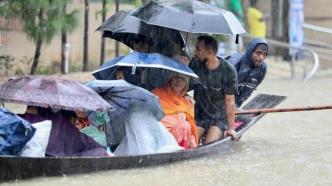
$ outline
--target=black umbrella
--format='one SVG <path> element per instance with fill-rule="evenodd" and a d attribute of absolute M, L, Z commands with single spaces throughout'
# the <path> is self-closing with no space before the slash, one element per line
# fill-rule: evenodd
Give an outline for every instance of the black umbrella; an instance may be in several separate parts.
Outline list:
<path fill-rule="evenodd" d="M 228 11 L 220 9 L 211 5 L 195 0 L 165 0 L 163 1 L 151 1 L 147 4 L 136 11 L 132 13 L 132 15 L 151 25 L 156 25 L 183 31 L 191 33 L 200 33 L 223 34 L 233 35 L 245 33 L 246 32 L 239 21 L 234 14 Z"/>
<path fill-rule="evenodd" d="M 158 52 L 168 56 L 171 56 L 164 53 L 164 49 L 167 48 L 166 43 L 173 44 L 178 44 L 180 48 L 184 48 L 185 44 L 183 39 L 179 31 L 172 29 L 153 25 L 149 25 L 145 23 L 139 19 L 131 15 L 131 11 L 123 11 L 123 10 L 116 13 L 107 19 L 97 30 L 102 32 L 104 37 L 111 38 L 123 43 L 134 50 L 134 43 L 138 41 L 145 41 L 149 43 L 152 47 L 152 52 Z"/>

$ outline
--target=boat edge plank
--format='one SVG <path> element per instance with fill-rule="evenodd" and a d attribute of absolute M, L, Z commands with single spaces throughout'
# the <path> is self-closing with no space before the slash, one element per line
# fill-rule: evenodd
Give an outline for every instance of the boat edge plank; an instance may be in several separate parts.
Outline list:
<path fill-rule="evenodd" d="M 44 176 L 59 176 L 85 173 L 106 170 L 121 169 L 136 168 L 170 163 L 178 161 L 201 157 L 208 154 L 219 153 L 226 152 L 235 142 L 229 137 L 223 139 L 196 149 L 179 151 L 170 153 L 164 153 L 144 155 L 134 156 L 99 157 L 74 157 L 60 158 L 52 157 L 40 158 L 24 157 L 2 156 L 0 158 L 0 167 L 1 173 L 0 178 L 0 182 L 15 180 L 26 179 Z M 287 97 L 265 94 L 259 94 L 243 107 L 246 109 L 273 108 L 282 102 Z M 266 114 L 260 114 L 253 117 L 253 119 L 242 127 L 237 132 L 239 136 L 240 136 L 251 127 Z"/>

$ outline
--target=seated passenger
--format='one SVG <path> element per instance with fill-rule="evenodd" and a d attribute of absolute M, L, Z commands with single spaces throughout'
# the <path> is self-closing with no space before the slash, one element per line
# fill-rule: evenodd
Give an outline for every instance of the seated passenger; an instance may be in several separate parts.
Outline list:
<path fill-rule="evenodd" d="M 66 111 L 62 110 L 55 112 L 48 108 L 48 109 L 37 107 L 33 107 L 29 106 L 25 114 L 20 114 L 20 117 L 28 121 L 33 123 L 42 121 L 47 120 L 52 120 L 52 126 L 49 141 L 46 151 L 46 155 L 54 157 L 68 157 L 91 156 L 93 157 L 98 156 L 108 156 L 108 153 L 103 146 L 100 145 L 91 138 L 84 134 L 79 132 L 78 128 L 80 128 L 88 124 L 87 123 L 86 118 L 81 117 L 72 111 Z"/>
<path fill-rule="evenodd" d="M 115 79 L 118 80 L 124 80 L 128 82 L 133 85 L 137 86 L 142 87 L 141 76 L 144 69 L 141 68 L 137 69 L 136 68 L 135 74 L 132 74 L 132 67 L 122 67 L 118 68 L 115 74 Z"/>
<path fill-rule="evenodd" d="M 121 67 L 119 68 L 118 68 L 115 74 L 115 79 L 120 80 L 124 80 L 136 86 L 143 87 L 145 86 L 146 82 L 143 82 L 142 77 L 144 70 L 143 68 L 137 68 L 133 75 L 132 71 L 132 67 Z M 133 50 L 137 52 L 144 53 L 150 53 L 153 45 L 153 41 L 141 35 L 137 35 L 136 37 L 132 38 L 133 46 Z"/>
<path fill-rule="evenodd" d="M 170 71 L 165 69 L 159 68 L 147 68 L 144 72 L 144 77 L 141 79 L 145 80 L 146 84 L 145 88 L 150 91 L 156 88 L 161 87 L 167 84 L 168 78 L 170 75 Z M 164 46 L 165 50 L 166 51 L 159 52 L 163 55 L 174 59 L 177 60 L 182 63 L 188 65 L 190 61 L 189 60 L 186 53 L 182 50 L 178 44 L 174 43 L 173 44 L 169 43 L 170 46 Z"/>
<path fill-rule="evenodd" d="M 152 92 L 160 98 L 160 103 L 164 112 L 166 116 L 160 121 L 172 134 L 175 138 L 179 145 L 187 149 L 197 147 L 198 138 L 197 133 L 196 123 L 194 119 L 194 101 L 192 101 L 186 93 L 188 89 L 188 77 L 181 74 L 176 73 L 171 75 L 168 82 L 164 87 L 153 89 Z"/>

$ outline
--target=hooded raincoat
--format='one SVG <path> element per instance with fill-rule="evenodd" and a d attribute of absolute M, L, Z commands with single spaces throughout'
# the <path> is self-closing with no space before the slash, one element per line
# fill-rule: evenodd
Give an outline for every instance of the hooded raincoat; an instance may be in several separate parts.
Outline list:
<path fill-rule="evenodd" d="M 236 97 L 236 103 L 237 107 L 240 107 L 245 100 L 247 100 L 252 93 L 256 88 L 262 81 L 266 75 L 267 67 L 266 63 L 264 61 L 257 66 L 255 66 L 252 59 L 252 55 L 256 48 L 259 44 L 265 44 L 268 48 L 268 44 L 266 40 L 261 38 L 255 38 L 249 43 L 245 54 L 235 54 L 228 57 L 226 59 L 235 66 L 235 68 L 238 74 L 238 94 Z"/>

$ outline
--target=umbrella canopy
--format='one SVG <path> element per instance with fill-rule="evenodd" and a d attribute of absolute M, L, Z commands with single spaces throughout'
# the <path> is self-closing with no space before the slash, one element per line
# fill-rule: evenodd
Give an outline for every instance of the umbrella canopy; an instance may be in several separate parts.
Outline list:
<path fill-rule="evenodd" d="M 124 66 L 125 67 L 132 67 L 132 73 L 134 74 L 137 68 L 141 67 L 156 68 L 166 69 L 172 71 L 184 74 L 193 77 L 198 78 L 198 76 L 186 65 L 175 59 L 167 57 L 158 53 L 145 53 L 133 52 L 125 56 L 121 56 L 116 58 L 105 64 L 91 74 L 98 79 L 108 79 L 107 77 L 115 73 L 118 67 Z"/>
<path fill-rule="evenodd" d="M 107 19 L 97 30 L 102 32 L 104 37 L 111 38 L 123 43 L 134 50 L 134 43 L 138 41 L 144 40 L 152 46 L 152 51 L 162 53 L 161 42 L 165 45 L 165 41 L 167 41 L 174 45 L 175 44 L 179 44 L 180 48 L 184 48 L 185 44 L 182 36 L 179 31 L 172 29 L 153 25 L 149 25 L 145 23 L 139 19 L 131 15 L 131 11 L 125 11 L 121 10 L 116 13 Z"/>
<path fill-rule="evenodd" d="M 195 0 L 169 0 L 165 1 L 151 1 L 147 4 L 131 14 L 149 24 L 161 26 L 192 33 L 200 33 L 223 34 L 233 35 L 237 34 L 241 34 L 246 32 L 241 24 L 234 14 L 228 11 L 220 9 L 211 5 Z"/>
<path fill-rule="evenodd" d="M 116 13 L 107 19 L 101 26 L 97 28 L 97 31 L 101 31 L 103 33 L 103 37 L 106 37 L 111 38 L 123 43 L 129 47 L 133 49 L 133 43 L 131 40 L 135 38 L 140 34 L 150 39 L 150 35 L 145 32 L 140 32 L 141 28 L 141 26 L 145 25 L 147 25 L 138 19 L 138 18 L 131 16 L 129 11 L 125 11 L 121 10 Z"/>
<path fill-rule="evenodd" d="M 7 102 L 14 102 L 34 106 L 55 108 L 67 110 L 80 111 L 104 111 L 109 110 L 112 108 L 109 103 L 108 103 L 94 91 L 88 87 L 76 81 L 62 79 L 50 77 L 38 76 L 24 76 L 9 81 L 1 85 L 0 86 L 0 101 Z"/>
<path fill-rule="evenodd" d="M 142 88 L 130 84 L 123 80 L 93 80 L 85 84 L 94 90 L 108 102 L 111 106 L 115 108 L 115 111 L 109 113 L 111 121 L 111 125 L 107 127 L 107 131 L 112 131 L 115 137 L 116 142 L 110 142 L 110 144 L 119 144 L 125 134 L 125 130 L 124 126 L 126 121 L 125 118 L 128 113 L 128 108 L 134 103 L 141 102 L 145 105 L 145 109 L 150 110 L 154 117 L 159 121 L 164 115 L 159 103 L 159 99 L 155 95 L 148 91 Z"/>

